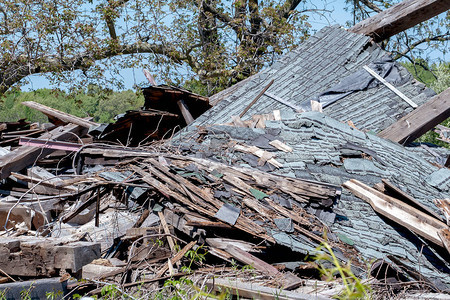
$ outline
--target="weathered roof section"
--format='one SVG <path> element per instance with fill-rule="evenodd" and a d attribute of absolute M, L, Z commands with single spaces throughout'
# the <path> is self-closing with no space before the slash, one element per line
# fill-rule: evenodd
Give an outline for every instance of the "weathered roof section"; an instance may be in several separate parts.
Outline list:
<path fill-rule="evenodd" d="M 381 49 L 366 36 L 352 33 L 335 26 L 325 28 L 310 38 L 296 49 L 288 53 L 272 66 L 234 86 L 215 95 L 210 98 L 210 103 L 215 106 L 197 119 L 194 125 L 213 124 L 219 124 L 229 122 L 231 116 L 240 114 L 243 110 L 273 78 L 274 83 L 267 91 L 297 105 L 314 98 L 322 92 L 335 85 L 342 79 L 359 70 L 364 66 L 388 54 Z M 352 120 L 357 127 L 361 129 L 379 131 L 385 128 L 412 110 L 410 106 L 386 87 L 382 85 L 375 88 L 354 93 L 323 109 L 325 113 L 341 121 Z M 421 84 L 416 82 L 406 70 L 400 66 L 401 75 L 405 77 L 407 82 L 397 88 L 417 104 L 422 104 L 434 93 L 427 89 Z M 271 112 L 276 109 L 292 109 L 264 95 L 251 107 L 246 116 Z"/>
<path fill-rule="evenodd" d="M 203 144 L 197 144 L 193 138 L 190 143 L 184 142 L 181 148 L 196 155 L 262 169 L 297 178 L 308 179 L 339 185 L 353 177 L 369 185 L 379 183 L 383 178 L 389 180 L 403 191 L 411 195 L 423 205 L 440 214 L 433 200 L 448 198 L 450 190 L 450 172 L 445 168 L 439 168 L 425 159 L 418 153 L 409 150 L 398 144 L 358 130 L 318 112 L 307 112 L 300 114 L 282 113 L 282 121 L 267 121 L 265 129 L 257 128 L 243 128 L 227 126 L 213 126 L 205 130 L 211 134 L 203 135 Z M 374 259 L 383 259 L 397 265 L 402 264 L 419 272 L 440 289 L 450 289 L 450 257 L 446 251 L 423 240 L 406 229 L 377 214 L 367 203 L 345 190 L 333 208 L 333 212 L 338 215 L 334 218 L 318 210 L 317 215 L 328 223 L 332 232 L 349 241 L 367 261 Z M 251 155 L 229 150 L 233 143 L 255 145 L 275 155 L 274 159 L 283 165 L 277 169 L 267 163 L 263 166 L 258 165 L 258 158 Z M 292 152 L 281 152 L 267 143 L 274 139 L 279 139 L 292 148 Z M 304 241 L 291 241 L 291 245 L 305 245 Z"/>

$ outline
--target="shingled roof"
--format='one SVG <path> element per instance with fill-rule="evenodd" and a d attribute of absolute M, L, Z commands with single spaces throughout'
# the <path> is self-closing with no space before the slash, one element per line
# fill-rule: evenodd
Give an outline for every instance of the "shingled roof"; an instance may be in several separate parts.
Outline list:
<path fill-rule="evenodd" d="M 240 114 L 243 110 L 273 78 L 274 83 L 267 91 L 293 103 L 299 105 L 316 97 L 324 91 L 340 82 L 343 78 L 361 70 L 363 66 L 385 57 L 388 53 L 383 50 L 367 36 L 349 32 L 337 26 L 324 28 L 294 50 L 288 53 L 270 67 L 255 75 L 211 97 L 210 102 L 214 107 L 199 118 L 191 125 L 228 123 L 231 116 Z M 375 88 L 354 93 L 326 107 L 323 112 L 336 119 L 342 121 L 352 120 L 358 128 L 369 130 L 380 131 L 396 121 L 406 114 L 412 111 L 412 107 L 386 87 L 381 85 Z M 425 103 L 434 92 L 415 80 L 402 66 L 398 65 L 404 83 L 396 87 L 418 105 Z M 246 115 L 269 113 L 276 109 L 292 109 L 266 96 L 262 96 L 250 109 Z"/>
<path fill-rule="evenodd" d="M 404 192 L 410 194 L 424 206 L 436 214 L 441 215 L 433 200 L 449 198 L 450 189 L 450 171 L 436 164 L 435 157 L 422 148 L 408 148 L 373 135 L 370 131 L 378 132 L 412 111 L 412 107 L 383 85 L 351 94 L 326 107 L 323 114 L 316 112 L 305 112 L 298 114 L 292 109 L 264 95 L 250 108 L 246 116 L 271 113 L 275 110 L 281 110 L 281 121 L 265 121 L 266 128 L 247 128 L 222 125 L 231 122 L 231 117 L 239 115 L 273 78 L 274 82 L 268 91 L 299 106 L 340 82 L 343 78 L 361 70 L 363 66 L 386 56 L 386 52 L 365 36 L 352 33 L 335 26 L 325 28 L 269 68 L 211 97 L 209 102 L 215 106 L 200 117 L 182 133 L 183 139 L 176 138 L 172 142 L 189 154 L 293 177 L 313 180 L 339 185 L 350 179 L 356 179 L 371 186 L 387 179 Z M 330 211 L 318 207 L 308 207 L 332 230 L 331 238 L 345 240 L 360 253 L 359 261 L 383 260 L 404 271 L 416 280 L 423 280 L 441 290 L 450 290 L 450 256 L 446 250 L 422 239 L 407 229 L 376 213 L 371 206 L 346 190 Z M 418 105 L 426 102 L 435 93 L 415 80 L 401 65 L 397 66 L 404 81 L 397 88 Z M 256 156 L 235 151 L 231 146 L 237 143 L 258 147 L 274 154 L 281 167 L 277 168 L 267 163 L 262 165 Z M 307 253 L 316 245 L 310 241 L 297 239 L 285 233 L 271 232 L 276 241 L 302 253 Z M 275 139 L 279 139 L 292 148 L 292 152 L 281 152 L 268 143 Z M 350 120 L 355 124 L 357 129 L 345 123 Z M 198 125 L 202 125 L 200 137 L 197 131 Z M 447 154 L 449 150 L 437 150 Z"/>
<path fill-rule="evenodd" d="M 203 143 L 198 143 L 194 137 L 177 144 L 187 153 L 227 163 L 259 169 L 296 178 L 315 180 L 336 185 L 340 185 L 353 177 L 369 185 L 373 185 L 386 178 L 406 193 L 414 196 L 422 205 L 439 214 L 433 200 L 447 198 L 450 191 L 450 171 L 446 168 L 440 168 L 425 160 L 421 155 L 398 144 L 358 130 L 350 126 L 318 112 L 306 112 L 299 114 L 282 112 L 282 121 L 268 121 L 265 128 L 243 128 L 223 125 L 206 127 L 207 136 L 203 130 Z M 347 240 L 360 254 L 360 262 L 381 259 L 395 265 L 406 266 L 425 277 L 423 279 L 443 290 L 450 290 L 450 256 L 444 249 L 431 244 L 386 218 L 374 212 L 370 205 L 344 189 L 342 194 L 331 210 L 309 207 L 320 218 L 327 224 L 333 234 L 343 240 Z M 278 169 L 268 164 L 260 166 L 255 156 L 235 151 L 229 146 L 236 143 L 256 146 L 270 152 L 282 166 Z M 277 242 L 286 245 L 299 252 L 306 253 L 314 248 L 315 244 L 307 240 L 300 240 L 286 234 L 272 233 Z M 284 152 L 272 147 L 268 142 L 274 139 L 279 139 L 292 148 L 292 152 Z"/>

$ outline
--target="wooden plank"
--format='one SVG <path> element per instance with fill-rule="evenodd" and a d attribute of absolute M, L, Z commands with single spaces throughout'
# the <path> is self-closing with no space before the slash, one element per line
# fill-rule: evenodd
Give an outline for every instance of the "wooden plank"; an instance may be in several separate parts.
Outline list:
<path fill-rule="evenodd" d="M 234 148 L 238 151 L 252 154 L 258 157 L 265 163 L 266 161 L 272 165 L 280 169 L 283 165 L 273 158 L 272 159 L 273 154 L 269 152 L 259 148 L 255 146 L 239 145 L 235 145 Z"/>
<path fill-rule="evenodd" d="M 439 231 L 438 232 L 439 237 L 440 237 L 442 242 L 444 246 L 448 252 L 449 254 L 450 252 L 450 231 L 448 228 L 444 228 Z"/>
<path fill-rule="evenodd" d="M 271 276 L 279 277 L 283 276 L 281 272 L 273 266 L 254 256 L 235 246 L 229 243 L 223 250 L 227 252 L 231 255 L 237 260 L 244 264 L 249 265 L 262 272 Z"/>
<path fill-rule="evenodd" d="M 376 42 L 382 41 L 392 36 L 416 25 L 450 9 L 450 0 L 405 0 L 374 16 L 364 20 L 349 29 L 349 31 L 372 36 Z"/>
<path fill-rule="evenodd" d="M 272 79 L 267 86 L 266 85 L 263 89 L 254 99 L 241 113 L 239 116 L 241 119 L 245 114 L 257 101 L 267 90 L 273 83 L 275 81 Z"/>
<path fill-rule="evenodd" d="M 170 269 L 170 264 L 175 264 L 173 263 L 179 264 L 181 259 L 182 259 L 187 252 L 196 244 L 196 241 L 191 241 L 191 242 L 181 249 L 170 261 L 170 258 L 168 264 L 164 264 L 164 266 L 158 271 L 156 276 L 157 278 L 162 276 L 166 271 Z M 170 274 L 173 274 L 173 272 L 170 272 Z"/>
<path fill-rule="evenodd" d="M 282 98 L 276 95 L 266 91 L 264 94 L 265 95 L 287 106 L 293 109 L 298 113 L 303 112 L 303 109 L 301 107 L 294 104 L 289 101 Z"/>
<path fill-rule="evenodd" d="M 0 179 L 3 179 L 7 177 L 13 172 L 17 172 L 28 166 L 32 165 L 34 163 L 39 159 L 51 153 L 56 150 L 45 148 L 39 148 L 27 146 L 22 146 L 5 155 L 0 157 Z M 86 133 L 87 129 L 78 125 L 68 124 L 68 125 L 54 129 L 40 137 L 41 139 L 56 140 L 64 140 L 73 139 L 74 135 L 82 136 Z"/>
<path fill-rule="evenodd" d="M 234 278 L 214 278 L 214 279 L 207 281 L 206 284 L 210 289 L 219 293 L 225 291 L 227 291 L 238 299 L 249 299 L 272 300 L 307 300 L 311 299 L 316 300 L 328 300 L 333 299 L 321 294 L 321 291 L 317 291 L 318 286 L 316 281 L 316 285 L 314 289 L 314 292 L 309 294 L 291 291 L 281 290 L 277 288 L 263 286 L 253 282 L 242 282 Z M 325 284 L 327 284 L 326 288 L 329 289 L 330 282 Z"/>
<path fill-rule="evenodd" d="M 419 106 L 415 103 L 400 91 L 382 77 L 369 67 L 367 66 L 363 66 L 364 69 L 371 75 L 382 83 L 392 91 L 400 97 L 411 106 L 411 107 L 416 108 Z"/>
<path fill-rule="evenodd" d="M 169 244 L 170 250 L 171 248 L 172 253 L 176 253 L 175 244 L 173 238 L 170 236 L 171 234 L 164 215 L 160 210 L 158 213 L 159 218 L 165 234 L 167 235 L 167 239 Z"/>
<path fill-rule="evenodd" d="M 311 111 L 316 111 L 322 113 L 323 113 L 323 108 L 322 103 L 319 102 L 315 100 L 312 100 L 310 101 L 311 105 Z"/>
<path fill-rule="evenodd" d="M 404 192 L 399 188 L 393 184 L 388 180 L 384 179 L 382 179 L 382 181 L 387 189 L 392 191 L 404 198 L 418 208 L 439 220 L 441 220 L 441 216 L 429 208 L 424 205 L 408 194 Z"/>
<path fill-rule="evenodd" d="M 413 111 L 402 118 L 379 133 L 378 136 L 402 144 L 407 144 L 418 138 L 443 121 L 450 117 L 450 87 L 440 94 L 433 97 L 426 103 L 420 106 Z"/>
<path fill-rule="evenodd" d="M 78 125 L 86 128 L 90 128 L 92 126 L 97 126 L 101 124 L 91 121 L 78 117 L 72 115 L 52 108 L 46 106 L 32 101 L 25 101 L 21 103 L 26 106 L 37 110 L 43 113 L 49 117 L 52 117 L 62 121 L 65 123 L 70 123 Z"/>
<path fill-rule="evenodd" d="M 187 125 L 192 124 L 190 123 L 194 122 L 194 119 L 187 107 L 184 101 L 182 100 L 178 100 L 177 103 L 178 106 Z"/>
<path fill-rule="evenodd" d="M 450 226 L 450 199 L 435 199 L 434 201 L 437 207 L 440 208 L 446 219 L 447 225 Z"/>
<path fill-rule="evenodd" d="M 444 248 L 444 245 L 438 233 L 442 228 L 447 228 L 446 224 L 426 214 L 421 211 L 410 206 L 395 198 L 385 195 L 378 191 L 356 180 L 353 179 L 344 183 L 343 186 L 349 190 L 358 197 L 368 202 L 373 208 L 377 212 L 432 242 Z"/>
<path fill-rule="evenodd" d="M 285 289 L 292 289 L 297 287 L 301 284 L 302 280 L 293 274 L 289 273 L 284 274 L 279 271 L 273 266 L 256 257 L 245 251 L 231 244 L 229 244 L 225 247 L 224 251 L 228 253 L 232 256 L 237 260 L 247 265 L 250 265 L 256 269 L 264 273 L 282 280 Z"/>
<path fill-rule="evenodd" d="M 278 140 L 274 140 L 268 143 L 279 150 L 286 152 L 291 152 L 293 151 L 292 147 L 289 146 L 282 142 Z"/>

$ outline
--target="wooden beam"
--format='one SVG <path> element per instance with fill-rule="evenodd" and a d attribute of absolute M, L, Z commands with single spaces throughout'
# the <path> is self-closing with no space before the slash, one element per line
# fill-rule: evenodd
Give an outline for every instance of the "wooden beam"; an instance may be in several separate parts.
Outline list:
<path fill-rule="evenodd" d="M 26 106 L 37 110 L 43 113 L 50 118 L 55 118 L 64 122 L 65 123 L 70 123 L 78 125 L 86 128 L 90 128 L 92 126 L 98 126 L 99 124 L 95 122 L 91 121 L 78 117 L 72 115 L 52 108 L 46 106 L 32 101 L 26 101 L 21 103 Z"/>
<path fill-rule="evenodd" d="M 405 0 L 376 15 L 362 21 L 349 29 L 352 32 L 372 36 L 376 42 L 382 41 L 392 36 L 416 25 L 450 9 L 450 0 Z"/>
<path fill-rule="evenodd" d="M 408 144 L 421 136 L 443 121 L 450 117 L 450 87 L 448 89 L 430 99 L 430 100 L 379 133 L 378 136 L 387 139 L 403 144 Z"/>
<path fill-rule="evenodd" d="M 34 162 L 56 150 L 47 148 L 40 148 L 28 146 L 22 146 L 1 157 L 0 158 L 0 179 L 6 178 L 13 172 L 17 172 L 28 166 L 32 165 Z M 41 136 L 40 139 L 53 140 L 65 140 L 74 138 L 74 134 L 80 136 L 84 135 L 87 130 L 81 126 L 71 124 L 57 128 Z"/>
<path fill-rule="evenodd" d="M 384 194 L 354 179 L 349 180 L 342 185 L 352 192 L 356 196 L 364 200 L 370 204 L 375 211 L 393 221 L 405 227 L 413 232 L 442 247 L 445 247 L 441 237 L 439 235 L 442 229 L 449 227 L 446 224 L 413 207 L 406 204 L 399 200 Z"/>
<path fill-rule="evenodd" d="M 182 100 L 178 100 L 177 103 L 178 106 L 187 125 L 192 124 L 190 123 L 194 122 L 194 117 L 193 119 L 192 115 L 188 109 L 186 103 Z"/>

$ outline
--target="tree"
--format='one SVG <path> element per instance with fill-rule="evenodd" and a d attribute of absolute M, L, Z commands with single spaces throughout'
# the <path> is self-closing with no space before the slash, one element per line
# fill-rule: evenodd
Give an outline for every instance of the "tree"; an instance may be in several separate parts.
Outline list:
<path fill-rule="evenodd" d="M 92 83 L 109 88 L 116 86 L 121 87 L 120 70 L 128 67 L 149 69 L 163 82 L 181 85 L 186 83 L 205 94 L 212 94 L 259 71 L 264 66 L 270 64 L 281 54 L 293 48 L 309 36 L 310 30 L 307 14 L 325 11 L 316 7 L 317 3 L 294 0 L 89 0 L 0 0 L 0 44 L 2 48 L 0 56 L 0 95 L 12 87 L 19 85 L 31 74 L 45 73 L 52 81 L 68 83 L 76 88 Z M 435 20 L 414 29 L 422 34 L 425 43 L 440 42 L 447 39 L 448 21 L 448 16 L 439 22 Z M 393 39 L 385 46 L 399 57 L 413 57 L 422 44 L 417 35 L 405 33 L 407 40 Z M 355 22 L 390 5 L 391 1 L 369 0 L 353 0 L 347 3 L 354 9 Z M 112 76 L 103 76 L 109 71 Z M 326 0 L 322 0 L 322 4 L 326 7 Z"/>
<path fill-rule="evenodd" d="M 217 0 L 104 0 L 100 1 L 62 0 L 3 0 L 0 9 L 0 43 L 3 50 L 0 56 L 0 95 L 31 74 L 46 73 L 51 79 L 83 85 L 94 82 L 103 85 L 120 84 L 120 81 L 109 82 L 103 75 L 107 70 L 118 76 L 118 70 L 125 67 L 148 67 L 163 80 L 170 80 L 179 83 L 182 77 L 193 75 L 207 86 L 207 93 L 212 93 L 260 70 L 263 65 L 308 36 L 308 25 L 304 14 L 306 10 L 299 10 L 301 0 L 266 1 L 254 0 L 221 1 Z"/>

